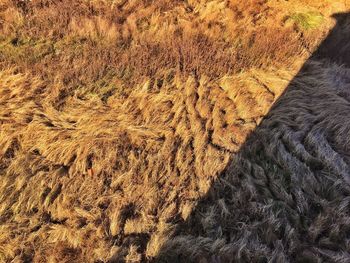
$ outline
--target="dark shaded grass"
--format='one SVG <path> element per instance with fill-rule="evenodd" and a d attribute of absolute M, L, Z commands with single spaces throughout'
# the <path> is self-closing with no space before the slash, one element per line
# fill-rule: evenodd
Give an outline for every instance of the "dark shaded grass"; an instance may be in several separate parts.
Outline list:
<path fill-rule="evenodd" d="M 350 163 L 349 146 L 350 117 L 349 112 L 350 85 L 349 72 L 350 62 L 349 51 L 349 14 L 339 14 L 335 16 L 338 23 L 325 40 L 298 73 L 261 123 L 252 133 L 217 181 L 213 184 L 206 197 L 200 202 L 188 221 L 180 223 L 174 236 L 163 247 L 156 262 L 350 262 L 349 232 L 349 208 L 350 180 L 349 167 Z"/>

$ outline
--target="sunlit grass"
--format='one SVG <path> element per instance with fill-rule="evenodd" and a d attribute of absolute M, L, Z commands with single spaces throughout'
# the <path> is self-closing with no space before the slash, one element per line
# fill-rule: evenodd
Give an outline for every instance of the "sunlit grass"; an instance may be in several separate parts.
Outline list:
<path fill-rule="evenodd" d="M 300 30 L 311 32 L 304 41 L 316 49 L 322 35 L 330 25 L 320 13 L 290 13 L 292 3 L 285 1 L 183 1 L 161 0 L 156 1 L 52 0 L 13 1 L 3 0 L 0 4 L 0 177 L 0 220 L 0 261 L 69 262 L 105 261 L 118 252 L 131 262 L 156 256 L 175 228 L 177 222 L 188 219 L 197 201 L 204 195 L 252 130 L 257 126 L 284 89 L 308 55 L 300 38 Z M 316 2 L 299 0 L 306 6 L 313 6 Z M 297 28 L 284 24 L 286 16 Z M 129 243 L 135 236 L 136 244 Z"/>

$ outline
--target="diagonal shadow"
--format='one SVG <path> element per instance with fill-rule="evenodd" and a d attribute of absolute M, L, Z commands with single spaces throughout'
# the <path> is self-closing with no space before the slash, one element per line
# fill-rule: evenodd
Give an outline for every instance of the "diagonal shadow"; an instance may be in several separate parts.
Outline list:
<path fill-rule="evenodd" d="M 350 262 L 350 13 L 341 13 L 333 16 L 337 21 L 336 25 L 314 54 L 309 58 L 261 123 L 252 133 L 217 181 L 213 184 L 206 197 L 201 200 L 187 221 L 179 224 L 174 237 L 164 245 L 155 261 L 160 262 L 330 262 Z"/>

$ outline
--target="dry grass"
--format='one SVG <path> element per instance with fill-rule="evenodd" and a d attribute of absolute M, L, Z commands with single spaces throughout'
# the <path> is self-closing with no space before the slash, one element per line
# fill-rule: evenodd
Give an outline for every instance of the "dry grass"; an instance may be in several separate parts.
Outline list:
<path fill-rule="evenodd" d="M 347 262 L 349 258 L 349 184 L 349 122 L 349 114 L 350 84 L 349 77 L 350 69 L 334 64 L 309 61 L 280 98 L 262 122 L 247 139 L 225 170 L 215 182 L 188 219 L 180 223 L 173 238 L 166 241 L 157 257 L 157 262 L 339 262 Z"/>
<path fill-rule="evenodd" d="M 238 151 L 250 132 L 254 130 L 290 81 L 302 63 L 315 48 L 334 23 L 329 17 L 332 12 L 343 11 L 350 7 L 346 1 L 322 1 L 323 5 L 308 1 L 242 1 L 101 1 L 2 0 L 0 4 L 0 253 L 0 262 L 90 262 L 117 261 L 123 258 L 128 262 L 149 261 L 158 255 L 163 245 L 174 232 L 177 223 L 188 219 L 198 200 L 206 194 L 212 183 L 228 164 L 232 154 Z M 292 15 L 318 11 L 324 18 L 310 27 L 302 27 L 289 19 Z M 229 213 L 221 202 L 223 213 Z"/>

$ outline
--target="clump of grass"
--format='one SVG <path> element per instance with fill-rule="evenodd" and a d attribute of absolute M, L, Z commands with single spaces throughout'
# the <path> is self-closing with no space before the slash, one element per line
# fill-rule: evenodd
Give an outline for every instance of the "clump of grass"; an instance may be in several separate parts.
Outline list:
<path fill-rule="evenodd" d="M 300 29 L 307 30 L 315 29 L 322 25 L 324 21 L 324 17 L 321 13 L 313 11 L 302 13 L 304 12 L 297 12 L 290 15 L 287 19 L 295 23 Z"/>

